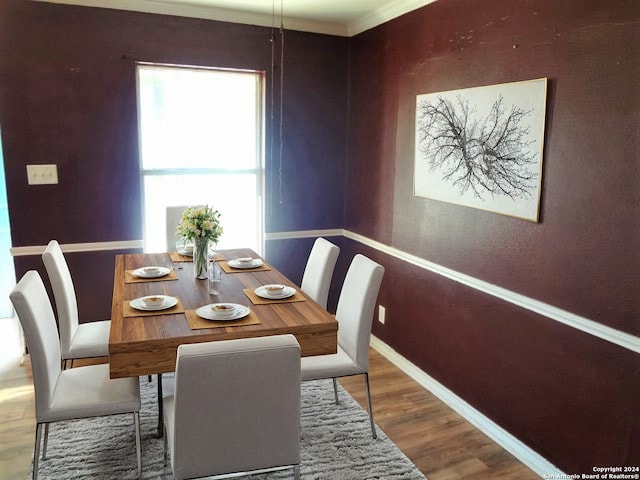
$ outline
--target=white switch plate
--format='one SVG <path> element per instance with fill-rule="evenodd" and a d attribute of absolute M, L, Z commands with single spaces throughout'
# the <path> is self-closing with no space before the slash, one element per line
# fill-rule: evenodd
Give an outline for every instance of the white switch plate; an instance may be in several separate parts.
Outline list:
<path fill-rule="evenodd" d="M 46 165 L 27 165 L 28 185 L 46 184 L 58 184 L 57 166 L 54 164 L 48 164 Z"/>
<path fill-rule="evenodd" d="M 384 306 L 379 305 L 378 312 L 378 320 L 381 324 L 385 324 L 385 320 L 386 311 Z"/>

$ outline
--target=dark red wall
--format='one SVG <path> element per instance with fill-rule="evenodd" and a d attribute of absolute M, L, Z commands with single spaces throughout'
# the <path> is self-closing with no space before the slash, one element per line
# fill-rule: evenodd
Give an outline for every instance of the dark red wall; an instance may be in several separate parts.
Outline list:
<path fill-rule="evenodd" d="M 345 228 L 424 259 L 634 335 L 640 335 L 640 218 L 638 214 L 640 170 L 640 1 L 571 0 L 566 1 L 442 0 L 352 38 L 349 138 Z M 567 472 L 589 473 L 595 465 L 637 465 L 640 461 L 640 359 L 637 354 L 394 258 L 370 251 L 388 268 L 379 301 L 386 306 L 386 324 L 375 324 L 373 333 L 514 435 Z M 417 94 L 541 78 L 549 78 L 540 224 L 413 196 L 415 104 Z"/>
<path fill-rule="evenodd" d="M 266 158 L 266 226 L 268 232 L 344 228 L 416 256 L 626 332 L 639 335 L 640 200 L 640 104 L 640 3 L 636 0 L 485 0 L 442 0 L 350 39 L 286 31 L 283 166 L 277 158 Z M 134 61 L 143 61 L 265 70 L 269 78 L 271 62 L 270 29 L 183 18 L 13 0 L 0 0 L 0 117 L 14 247 L 46 244 L 51 237 L 65 243 L 135 240 L 141 237 Z M 387 268 L 379 301 L 388 308 L 386 325 L 374 324 L 375 335 L 566 472 L 588 473 L 594 465 L 640 465 L 640 359 L 629 351 L 344 238 L 335 239 L 342 249 L 329 304 L 332 309 L 349 261 L 357 251 L 371 256 Z M 412 196 L 415 98 L 416 94 L 539 78 L 549 78 L 540 224 Z M 108 269 L 117 251 L 70 255 L 69 262 L 77 285 L 81 313 L 107 319 L 111 285 L 108 279 L 99 284 L 83 266 L 91 263 Z M 267 242 L 268 259 L 293 279 L 299 279 L 312 241 L 306 239 Z M 58 163 L 60 185 L 27 187 L 25 164 Z M 17 259 L 18 276 L 28 268 L 42 268 L 38 256 Z M 267 141 L 280 121 L 275 108 L 275 125 L 267 125 Z"/>
<path fill-rule="evenodd" d="M 135 62 L 148 62 L 258 70 L 266 72 L 267 82 L 265 193 L 267 232 L 341 227 L 343 220 L 343 181 L 346 150 L 346 123 L 348 38 L 285 31 L 282 165 L 277 142 L 271 149 L 271 138 L 279 139 L 280 110 L 280 54 L 276 51 L 275 82 L 271 81 L 272 59 L 271 28 L 176 17 L 18 0 L 0 0 L 0 122 L 6 174 L 13 247 L 44 245 L 53 237 L 63 244 L 141 239 L 141 201 L 139 177 Z M 79 297 L 79 309 L 89 318 L 108 319 L 112 279 L 97 277 L 81 267 L 85 263 L 112 264 L 116 251 L 82 255 L 69 261 Z M 59 185 L 27 186 L 26 164 L 57 163 Z M 17 258 L 16 271 L 18 278 L 29 268 L 41 268 L 39 256 Z M 272 86 L 276 107 L 271 105 Z"/>

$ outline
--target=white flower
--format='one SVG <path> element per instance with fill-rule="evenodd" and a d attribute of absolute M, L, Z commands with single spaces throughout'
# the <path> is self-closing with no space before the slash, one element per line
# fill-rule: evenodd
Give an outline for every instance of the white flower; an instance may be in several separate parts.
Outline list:
<path fill-rule="evenodd" d="M 199 237 L 204 237 L 216 243 L 224 231 L 220 223 L 220 218 L 221 214 L 207 205 L 200 207 L 188 207 L 183 214 L 181 221 L 177 228 L 177 234 L 189 240 Z"/>

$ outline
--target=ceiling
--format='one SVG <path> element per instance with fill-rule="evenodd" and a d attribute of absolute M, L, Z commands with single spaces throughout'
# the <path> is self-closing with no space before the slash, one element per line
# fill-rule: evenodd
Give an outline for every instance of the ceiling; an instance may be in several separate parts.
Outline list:
<path fill-rule="evenodd" d="M 285 29 L 297 30 L 343 36 L 353 36 L 399 16 L 433 2 L 437 0 L 111 0 L 106 7 L 104 0 L 36 0 L 46 2 L 127 10 L 207 19 L 264 26 L 280 26 L 281 20 Z"/>

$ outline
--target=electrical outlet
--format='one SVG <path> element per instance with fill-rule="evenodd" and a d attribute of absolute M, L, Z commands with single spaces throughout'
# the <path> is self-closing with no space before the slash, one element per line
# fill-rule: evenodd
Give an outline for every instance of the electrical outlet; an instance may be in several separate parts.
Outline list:
<path fill-rule="evenodd" d="M 386 311 L 384 306 L 379 305 L 378 310 L 378 320 L 381 324 L 385 324 L 385 317 Z"/>
<path fill-rule="evenodd" d="M 54 164 L 49 164 L 47 165 L 27 165 L 27 171 L 28 183 L 29 185 L 48 184 L 58 184 L 57 166 Z"/>

